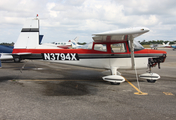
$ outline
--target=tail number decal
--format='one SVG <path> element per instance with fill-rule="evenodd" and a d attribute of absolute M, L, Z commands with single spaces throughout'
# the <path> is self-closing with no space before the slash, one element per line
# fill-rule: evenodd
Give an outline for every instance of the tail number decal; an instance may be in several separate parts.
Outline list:
<path fill-rule="evenodd" d="M 61 60 L 65 61 L 66 60 L 75 61 L 79 60 L 78 55 L 77 53 L 43 53 L 42 55 L 44 60 Z"/>

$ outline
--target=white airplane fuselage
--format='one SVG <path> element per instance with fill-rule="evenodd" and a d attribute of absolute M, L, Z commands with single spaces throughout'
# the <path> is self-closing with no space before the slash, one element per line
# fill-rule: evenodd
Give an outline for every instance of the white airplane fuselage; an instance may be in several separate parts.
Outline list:
<path fill-rule="evenodd" d="M 52 49 L 50 48 L 46 49 L 46 46 L 45 48 L 40 45 L 34 49 L 27 49 L 27 51 L 24 49 L 15 49 L 14 48 L 13 53 L 17 53 L 28 52 L 33 54 L 27 55 L 25 55 L 21 56 L 21 59 L 39 59 L 48 60 L 46 61 L 61 63 L 73 65 L 82 66 L 95 68 L 110 69 L 115 66 L 118 69 L 132 69 L 131 56 L 131 52 L 129 47 L 129 43 L 126 41 L 120 41 L 122 42 L 104 43 L 93 43 L 92 48 L 90 49 L 62 49 L 56 48 Z M 149 58 L 153 58 L 154 55 L 157 59 L 157 57 L 162 56 L 167 53 L 165 51 L 153 50 L 145 49 L 141 49 L 134 52 L 135 59 L 135 65 L 136 69 L 146 69 L 148 64 L 148 60 Z M 111 44 L 124 44 L 125 46 L 122 51 L 112 52 Z M 107 46 L 106 47 L 105 51 L 103 46 L 102 49 L 99 46 L 102 44 Z M 115 51 L 116 49 L 120 50 L 119 46 L 112 46 L 118 48 L 113 48 Z M 98 48 L 97 50 L 96 46 L 97 44 Z"/>
<path fill-rule="evenodd" d="M 39 19 L 35 18 L 27 21 L 22 29 L 18 39 L 14 46 L 12 54 L 14 58 L 25 59 L 42 59 L 47 61 L 68 64 L 89 67 L 105 69 L 111 70 L 111 75 L 103 77 L 103 80 L 108 81 L 112 83 L 121 83 L 125 81 L 123 77 L 117 74 L 117 69 L 146 69 L 149 65 L 149 69 L 157 64 L 159 65 L 164 61 L 166 57 L 166 51 L 144 49 L 141 45 L 136 43 L 134 39 L 135 38 L 149 31 L 149 29 L 144 27 L 122 29 L 111 31 L 101 33 L 93 34 L 93 38 L 94 42 L 89 45 L 85 45 L 78 49 L 60 49 L 55 46 L 39 45 Z M 155 79 L 159 79 L 158 75 L 153 76 L 145 73 L 142 77 L 146 78 L 147 75 L 147 79 L 151 80 Z"/>

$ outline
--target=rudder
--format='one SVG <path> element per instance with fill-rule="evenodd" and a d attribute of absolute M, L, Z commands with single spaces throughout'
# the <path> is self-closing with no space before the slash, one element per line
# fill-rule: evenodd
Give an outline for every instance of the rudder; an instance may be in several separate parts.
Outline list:
<path fill-rule="evenodd" d="M 19 49 L 30 48 L 36 48 L 39 44 L 39 21 L 38 17 L 33 19 L 28 19 L 25 23 L 22 29 L 17 41 L 14 46 L 15 49 Z"/>

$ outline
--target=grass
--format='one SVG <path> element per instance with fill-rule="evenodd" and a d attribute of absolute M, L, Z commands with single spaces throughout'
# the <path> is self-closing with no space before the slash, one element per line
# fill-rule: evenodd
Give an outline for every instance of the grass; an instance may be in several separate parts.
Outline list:
<path fill-rule="evenodd" d="M 150 45 L 141 45 L 145 48 L 150 48 Z"/>

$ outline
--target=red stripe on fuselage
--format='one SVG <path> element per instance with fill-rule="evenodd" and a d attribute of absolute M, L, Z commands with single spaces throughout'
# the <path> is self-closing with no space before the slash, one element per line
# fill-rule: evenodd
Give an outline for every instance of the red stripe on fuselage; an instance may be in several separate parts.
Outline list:
<path fill-rule="evenodd" d="M 13 49 L 13 53 L 12 51 L 13 54 L 20 53 L 32 53 L 36 54 L 43 53 L 79 53 L 82 54 L 80 53 L 85 54 L 88 53 L 86 54 L 93 53 L 107 53 L 105 52 L 98 51 L 86 49 Z"/>
<path fill-rule="evenodd" d="M 145 53 L 150 54 L 162 54 L 160 53 L 164 54 L 168 54 L 167 53 L 166 51 L 158 50 L 147 49 L 143 49 L 143 50 L 136 51 L 133 53 L 138 54 L 138 53 L 143 54 L 147 54 Z"/>
<path fill-rule="evenodd" d="M 124 53 L 110 53 L 112 52 L 108 50 L 108 52 L 104 52 L 95 50 L 83 49 L 13 49 L 13 53 L 12 51 L 13 54 L 22 53 L 29 53 L 34 54 L 49 53 L 71 53 L 86 54 L 108 54 L 106 53 L 113 54 L 130 54 L 130 52 L 128 51 Z M 143 49 L 143 50 L 136 51 L 133 53 L 138 54 L 166 54 L 166 51 L 156 50 L 147 49 Z"/>

